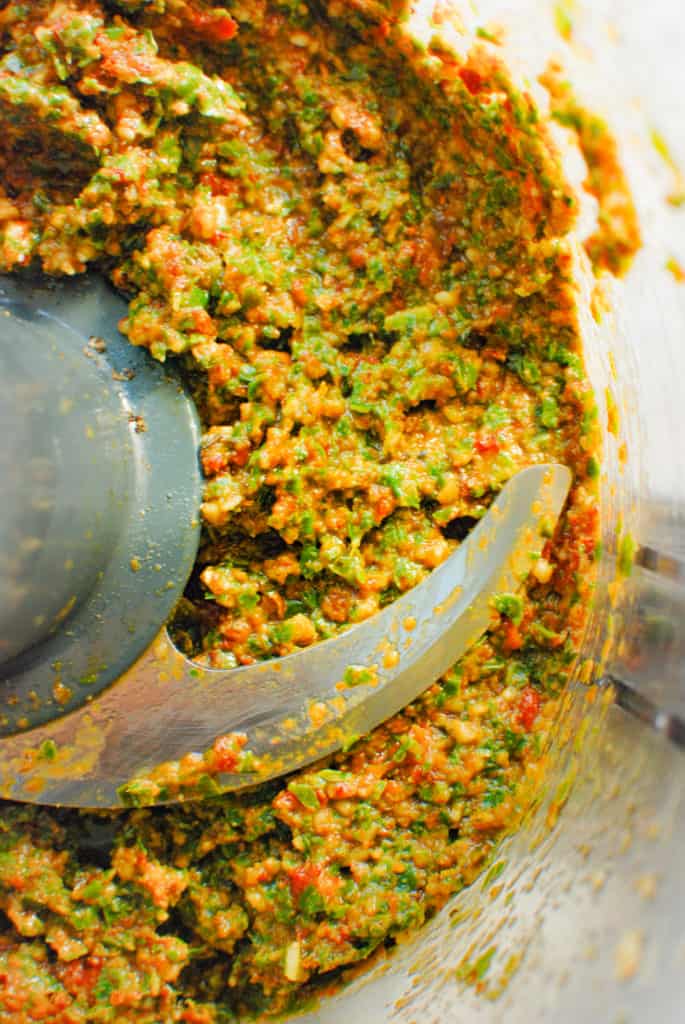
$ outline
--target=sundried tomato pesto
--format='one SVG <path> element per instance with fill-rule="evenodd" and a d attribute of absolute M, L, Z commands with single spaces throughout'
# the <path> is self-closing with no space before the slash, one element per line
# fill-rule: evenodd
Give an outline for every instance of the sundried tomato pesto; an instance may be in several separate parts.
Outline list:
<path fill-rule="evenodd" d="M 122 328 L 134 344 L 182 364 L 206 428 L 201 457 L 207 479 L 202 550 L 172 631 L 187 653 L 213 666 L 244 664 L 313 643 L 375 613 L 446 558 L 517 469 L 552 458 L 570 465 L 575 479 L 568 507 L 520 597 L 499 602 L 489 633 L 425 695 L 345 753 L 245 797 L 223 797 L 172 809 L 128 811 L 110 818 L 4 805 L 0 813 L 0 1020 L 13 1021 L 224 1024 L 245 1013 L 285 1011 L 400 934 L 417 928 L 481 870 L 505 830 L 515 826 L 540 769 L 540 756 L 583 630 L 597 542 L 596 413 L 581 354 L 569 240 L 577 209 L 542 117 L 529 96 L 516 92 L 491 48 L 476 47 L 467 62 L 415 47 L 393 11 L 369 0 L 316 4 L 259 0 L 214 6 L 195 0 L 34 0 L 0 9 L 0 261 L 9 271 L 33 264 L 56 276 L 99 266 L 132 301 Z"/>

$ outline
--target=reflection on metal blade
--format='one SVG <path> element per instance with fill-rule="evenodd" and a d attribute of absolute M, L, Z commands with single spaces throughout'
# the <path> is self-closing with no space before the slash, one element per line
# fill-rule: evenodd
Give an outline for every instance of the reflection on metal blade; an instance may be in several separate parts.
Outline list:
<path fill-rule="evenodd" d="M 55 723 L 0 742 L 0 779 L 2 795 L 22 800 L 90 807 L 117 807 L 119 787 L 137 777 L 126 791 L 141 802 L 164 802 L 207 794 L 207 787 L 185 790 L 167 784 L 169 778 L 179 779 L 178 761 L 191 751 L 205 751 L 219 736 L 240 737 L 232 772 L 211 779 L 211 792 L 242 788 L 282 775 L 348 744 L 405 706 L 438 678 L 485 632 L 491 620 L 493 595 L 519 589 L 564 506 L 571 480 L 570 471 L 561 465 L 541 465 L 522 470 L 503 489 L 486 515 L 458 549 L 422 583 L 372 618 L 333 639 L 283 658 L 229 671 L 200 670 L 177 651 L 164 632 L 128 672 L 89 705 Z M 47 742 L 51 755 L 49 761 L 39 755 Z"/>

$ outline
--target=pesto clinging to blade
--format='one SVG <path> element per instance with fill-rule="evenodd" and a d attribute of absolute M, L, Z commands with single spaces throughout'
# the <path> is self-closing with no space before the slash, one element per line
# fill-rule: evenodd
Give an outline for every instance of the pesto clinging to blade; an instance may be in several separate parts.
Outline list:
<path fill-rule="evenodd" d="M 56 276 L 99 266 L 132 300 L 122 330 L 157 359 L 180 358 L 206 428 L 201 456 L 206 478 L 203 543 L 194 575 L 171 628 L 186 653 L 216 668 L 287 654 L 369 617 L 443 561 L 483 513 L 504 482 L 525 465 L 556 459 L 570 466 L 576 479 L 566 512 L 521 595 L 500 595 L 489 634 L 422 698 L 343 754 L 248 797 L 225 797 L 178 809 L 128 812 L 112 819 L 5 806 L 0 811 L 0 1020 L 220 1023 L 249 1010 L 283 1011 L 310 994 L 317 984 L 422 923 L 480 871 L 505 829 L 515 826 L 539 771 L 540 755 L 583 630 L 597 539 L 596 410 L 582 364 L 570 243 L 576 205 L 532 99 L 516 92 L 490 49 L 476 49 L 467 62 L 418 50 L 380 4 L 331 3 L 326 11 L 294 2 L 214 5 L 188 0 L 38 0 L 0 10 L 0 264 L 9 271 L 33 264 Z"/>

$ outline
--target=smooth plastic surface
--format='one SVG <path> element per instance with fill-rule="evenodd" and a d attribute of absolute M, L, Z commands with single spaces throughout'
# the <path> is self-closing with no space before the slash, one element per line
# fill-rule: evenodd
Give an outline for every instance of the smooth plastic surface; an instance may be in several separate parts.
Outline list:
<path fill-rule="evenodd" d="M 2 348 L 0 404 L 2 503 L 0 510 L 0 738 L 53 720 L 87 703 L 119 677 L 151 643 L 181 595 L 197 553 L 202 482 L 197 455 L 200 433 L 195 409 L 176 376 L 130 345 L 116 328 L 127 304 L 96 276 L 83 279 L 44 283 L 11 278 L 0 281 L 0 333 Z"/>
<path fill-rule="evenodd" d="M 0 378 L 4 382 L 0 404 L 0 478 L 2 482 L 2 509 L 0 513 L 0 664 L 2 672 L 11 672 L 7 663 L 64 625 L 88 597 L 125 524 L 127 504 L 118 499 L 130 489 L 132 468 L 127 454 L 128 426 L 121 412 L 117 393 L 103 386 L 97 367 L 79 351 L 59 343 L 61 331 L 53 321 L 29 319 L 4 307 L 0 321 Z"/>

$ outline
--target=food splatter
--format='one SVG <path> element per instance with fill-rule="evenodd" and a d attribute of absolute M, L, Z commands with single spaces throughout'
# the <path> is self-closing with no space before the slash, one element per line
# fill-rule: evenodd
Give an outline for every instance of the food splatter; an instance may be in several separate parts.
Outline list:
<path fill-rule="evenodd" d="M 641 244 L 641 237 L 637 213 L 626 175 L 621 163 L 615 138 L 604 120 L 581 104 L 576 98 L 571 84 L 564 76 L 563 69 L 555 62 L 551 62 L 540 80 L 550 93 L 552 118 L 574 132 L 588 169 L 588 176 L 583 187 L 598 200 L 599 210 L 597 229 L 586 242 L 585 246 L 596 273 L 606 271 L 619 276 L 626 272 Z"/>

